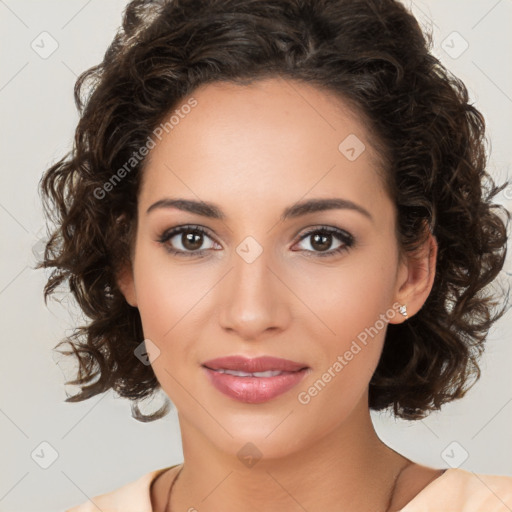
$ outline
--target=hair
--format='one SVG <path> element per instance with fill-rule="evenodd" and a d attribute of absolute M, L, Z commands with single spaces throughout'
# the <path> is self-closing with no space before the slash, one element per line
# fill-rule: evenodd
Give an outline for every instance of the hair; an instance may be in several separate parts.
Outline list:
<path fill-rule="evenodd" d="M 381 358 L 369 384 L 369 407 L 375 411 L 391 408 L 397 417 L 419 419 L 450 401 L 461 398 L 480 376 L 479 360 L 491 325 L 505 313 L 507 301 L 490 286 L 505 265 L 509 211 L 490 200 L 509 183 L 497 186 L 487 171 L 485 119 L 469 101 L 466 86 L 429 53 L 433 35 L 423 32 L 414 16 L 396 0 L 134 0 L 126 5 L 121 26 L 100 63 L 82 73 L 75 82 L 74 99 L 80 115 L 71 151 L 45 171 L 40 183 L 46 217 L 54 222 L 39 268 L 54 267 L 44 287 L 45 301 L 65 281 L 81 309 L 90 320 L 56 345 L 69 344 L 71 349 L 63 353 L 77 357 L 77 378 L 66 383 L 80 386 L 80 392 L 65 401 L 80 401 L 111 389 L 132 401 L 132 415 L 143 422 L 160 418 L 169 411 L 167 405 L 150 416 L 142 415 L 136 403 L 161 388 L 150 364 L 142 364 L 133 352 L 144 339 L 139 311 L 127 303 L 116 282 L 121 268 L 130 264 L 136 227 L 138 193 L 147 157 L 135 158 L 178 104 L 199 86 L 220 81 L 243 85 L 265 78 L 280 77 L 328 90 L 362 117 L 385 165 L 385 185 L 397 211 L 396 236 L 401 253 L 413 255 L 432 231 L 438 243 L 436 271 L 432 289 L 421 310 L 401 324 L 388 324 Z"/>

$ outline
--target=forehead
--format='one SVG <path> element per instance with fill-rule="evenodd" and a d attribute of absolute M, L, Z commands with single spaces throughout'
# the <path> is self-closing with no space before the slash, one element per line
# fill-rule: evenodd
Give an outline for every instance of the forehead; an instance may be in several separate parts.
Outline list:
<path fill-rule="evenodd" d="M 285 197 L 287 202 L 296 201 L 309 194 L 316 196 L 343 195 L 367 204 L 384 195 L 383 185 L 380 176 L 380 158 L 372 146 L 363 120 L 334 94 L 309 85 L 280 78 L 273 78 L 242 85 L 224 82 L 204 85 L 198 88 L 169 114 L 168 118 L 174 114 L 173 122 L 162 134 L 149 154 L 144 173 L 140 202 L 146 204 L 165 194 L 200 199 L 226 200 L 232 204 L 235 198 L 243 198 L 247 209 L 254 207 L 250 200 L 265 200 L 267 207 Z M 182 108 L 187 104 L 194 104 L 193 108 Z"/>

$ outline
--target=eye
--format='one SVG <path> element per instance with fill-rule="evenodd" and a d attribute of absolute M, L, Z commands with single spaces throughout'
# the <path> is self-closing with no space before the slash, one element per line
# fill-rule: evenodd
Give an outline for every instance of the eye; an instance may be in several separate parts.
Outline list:
<path fill-rule="evenodd" d="M 157 241 L 171 254 L 182 257 L 201 256 L 209 250 L 217 250 L 222 247 L 214 241 L 205 229 L 197 225 L 186 225 L 176 227 L 165 231 L 159 236 Z M 354 239 L 352 235 L 344 231 L 337 228 L 326 226 L 322 226 L 309 231 L 302 236 L 299 242 L 303 242 L 309 238 L 312 240 L 308 244 L 312 249 L 305 249 L 306 252 L 313 253 L 315 256 L 324 257 L 334 256 L 344 251 L 348 251 L 354 244 Z M 338 240 L 338 246 L 329 250 L 334 240 Z M 209 239 L 211 243 L 204 248 L 205 238 Z"/>
<path fill-rule="evenodd" d="M 302 236 L 300 240 L 301 242 L 309 238 L 312 240 L 307 244 L 314 249 L 312 250 L 306 249 L 307 252 L 313 252 L 315 256 L 324 257 L 334 256 L 344 251 L 348 251 L 354 244 L 354 237 L 350 234 L 337 228 L 326 226 L 322 226 L 322 227 L 311 230 Z M 335 249 L 328 250 L 336 238 L 340 243 Z"/>
<path fill-rule="evenodd" d="M 181 226 L 165 231 L 159 236 L 158 240 L 169 253 L 179 256 L 189 257 L 201 255 L 208 250 L 214 249 L 213 245 L 216 244 L 203 227 L 191 226 Z M 204 243 L 205 237 L 214 242 L 207 247 L 200 249 Z"/>

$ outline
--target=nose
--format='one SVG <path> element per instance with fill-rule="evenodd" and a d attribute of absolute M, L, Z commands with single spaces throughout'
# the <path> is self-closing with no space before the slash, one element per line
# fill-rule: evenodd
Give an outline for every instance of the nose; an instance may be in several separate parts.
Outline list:
<path fill-rule="evenodd" d="M 263 251 L 258 258 L 251 262 L 245 260 L 237 254 L 233 254 L 233 266 L 222 288 L 222 308 L 220 314 L 220 321 L 222 328 L 235 334 L 240 339 L 251 341 L 257 340 L 282 331 L 288 327 L 291 317 L 289 307 L 289 297 L 291 293 L 280 278 L 279 271 L 270 267 L 275 267 Z"/>

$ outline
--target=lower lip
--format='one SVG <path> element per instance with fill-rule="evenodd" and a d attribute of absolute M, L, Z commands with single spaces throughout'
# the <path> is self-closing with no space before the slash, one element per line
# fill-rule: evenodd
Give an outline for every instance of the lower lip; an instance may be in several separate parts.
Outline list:
<path fill-rule="evenodd" d="M 284 393 L 292 388 L 296 385 L 304 378 L 309 369 L 304 369 L 299 371 L 286 373 L 272 377 L 240 377 L 215 371 L 205 367 L 202 367 L 215 388 L 229 397 L 241 402 L 254 404 L 268 401 Z"/>

